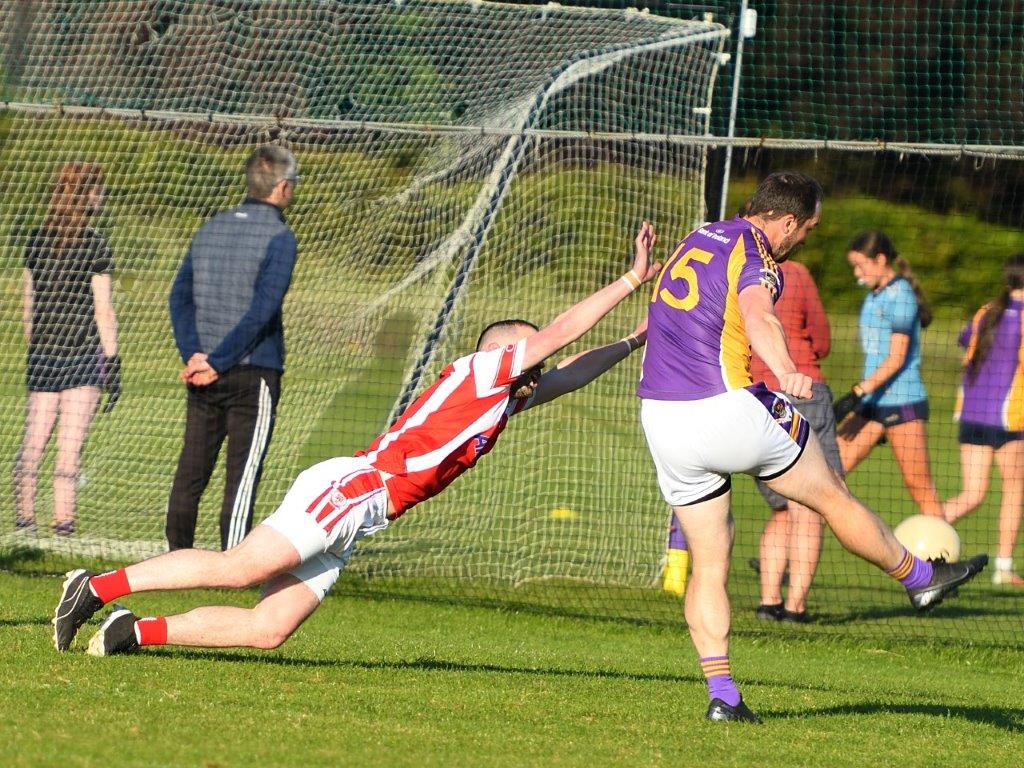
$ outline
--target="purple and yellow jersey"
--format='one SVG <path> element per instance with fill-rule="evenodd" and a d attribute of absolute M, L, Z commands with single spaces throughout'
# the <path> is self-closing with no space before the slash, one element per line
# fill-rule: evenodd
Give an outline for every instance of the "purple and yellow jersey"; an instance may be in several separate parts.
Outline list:
<path fill-rule="evenodd" d="M 782 292 L 782 274 L 773 258 L 765 234 L 744 218 L 737 217 L 730 220 L 704 225 L 692 232 L 678 245 L 655 281 L 648 316 L 647 342 L 637 394 L 643 398 L 657 400 L 698 400 L 750 385 L 750 348 L 738 302 L 739 293 L 749 286 L 764 285 L 776 301 Z"/>
<path fill-rule="evenodd" d="M 956 418 L 960 421 L 1013 431 L 1024 431 L 1024 345 L 1022 341 L 1024 302 L 1011 301 L 998 322 L 990 351 L 973 378 L 965 372 L 956 408 Z M 966 348 L 965 363 L 970 359 L 976 347 L 980 325 L 989 305 L 985 305 L 976 312 L 971 322 L 962 330 L 959 343 Z"/>

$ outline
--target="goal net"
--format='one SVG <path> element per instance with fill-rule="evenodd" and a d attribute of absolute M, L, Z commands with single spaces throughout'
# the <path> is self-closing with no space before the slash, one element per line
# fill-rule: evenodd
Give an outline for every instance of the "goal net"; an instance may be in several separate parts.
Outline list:
<path fill-rule="evenodd" d="M 258 493 L 256 520 L 272 511 L 299 470 L 320 459 L 362 449 L 445 364 L 469 351 L 484 323 L 510 315 L 544 322 L 627 267 L 636 228 L 645 218 L 657 221 L 665 239 L 687 230 L 703 217 L 704 146 L 668 139 L 706 135 L 713 87 L 727 30 L 714 22 L 669 20 L 644 13 L 473 2 L 184 2 L 6 3 L 2 33 L 5 68 L 0 226 L 4 231 L 0 339 L 0 460 L 38 528 L 11 534 L 13 498 L 5 494 L 4 545 L 38 547 L 56 564 L 64 555 L 125 559 L 162 551 L 166 502 L 182 439 L 186 399 L 166 309 L 169 288 L 192 235 L 206 218 L 243 197 L 243 163 L 255 145 L 274 141 L 296 151 L 302 179 L 288 216 L 299 243 L 299 261 L 284 310 L 288 354 L 278 418 Z M 460 578 L 512 585 L 543 579 L 579 579 L 594 584 L 648 589 L 659 575 L 663 511 L 637 425 L 634 359 L 595 386 L 517 423 L 481 467 L 441 497 L 424 504 L 352 562 L 353 573 L 406 579 Z M 76 531 L 68 538 L 51 534 L 59 428 L 38 467 L 26 460 L 22 445 L 45 440 L 50 421 L 26 414 L 26 340 L 22 314 L 26 245 L 44 219 L 57 171 L 70 160 L 97 163 L 106 175 L 106 203 L 90 224 L 109 241 L 125 392 L 115 410 L 93 417 L 75 484 Z M 200 510 L 197 544 L 214 547 L 223 476 L 218 468 Z M 632 330 L 645 309 L 637 296 L 597 330 L 593 340 L 613 340 Z M 71 327 L 91 319 L 68 315 Z"/>
<path fill-rule="evenodd" d="M 718 207 L 715 172 L 726 144 L 733 148 L 726 215 L 733 215 L 766 172 L 795 167 L 823 181 L 824 219 L 799 254 L 817 283 L 832 326 L 832 349 L 822 369 L 837 396 L 864 377 L 857 318 L 864 296 L 846 262 L 847 244 L 862 229 L 881 228 L 911 264 L 935 310 L 936 320 L 922 335 L 922 374 L 930 403 L 927 461 L 936 495 L 948 499 L 963 489 L 954 405 L 961 372 L 960 329 L 974 311 L 998 292 L 1002 259 L 1024 249 L 1024 159 L 1012 119 L 1013 82 L 997 55 L 1016 38 L 1005 11 L 970 11 L 962 30 L 949 9 L 919 8 L 913 34 L 879 27 L 867 11 L 793 1 L 764 7 L 744 67 L 735 140 L 727 140 L 734 3 L 652 4 L 697 20 L 620 10 L 448 0 L 171 0 L 75 2 L 9 0 L 0 6 L 3 100 L 0 122 L 0 469 L 14 486 L 0 495 L 0 560 L 53 570 L 86 560 L 123 562 L 163 551 L 166 504 L 183 437 L 185 398 L 167 310 L 168 291 L 192 235 L 207 218 L 243 199 L 243 163 L 254 148 L 269 141 L 295 150 L 302 177 L 287 217 L 299 241 L 298 265 L 283 309 L 288 358 L 276 424 L 257 497 L 255 520 L 271 514 L 298 472 L 318 460 L 363 449 L 448 362 L 470 351 L 482 326 L 508 316 L 544 323 L 628 267 L 634 232 L 644 218 L 656 223 L 661 253 Z M 636 355 L 589 387 L 514 420 L 492 453 L 439 497 L 417 507 L 382 535 L 363 540 L 336 590 L 476 601 L 585 615 L 680 623 L 680 599 L 661 589 L 668 517 L 638 423 Z M 70 413 L 89 425 L 78 471 L 69 479 L 51 404 L 27 415 L 25 277 L 28 242 L 45 218 L 58 172 L 69 161 L 96 163 L 104 172 L 107 199 L 89 223 L 109 242 L 125 389 L 112 413 Z M 922 620 L 889 579 L 845 552 L 828 533 L 809 603 L 819 622 L 798 632 L 1005 642 L 1018 640 L 1022 595 L 977 578 L 963 598 Z M 739 631 L 765 631 L 752 612 L 761 597 L 754 561 L 768 508 L 747 478 L 735 479 L 732 502 L 738 525 L 730 587 Z M 891 446 L 880 444 L 849 478 L 851 488 L 893 525 L 918 510 Z M 981 507 L 956 525 L 966 554 L 996 552 L 1001 508 L 996 475 Z M 644 314 L 646 297 L 637 294 L 565 354 L 627 334 Z M 224 474 L 218 466 L 200 508 L 196 544 L 215 548 Z M 73 486 L 76 529 L 70 538 L 51 533 L 55 503 L 65 503 Z M 958 35 L 979 47 L 967 69 L 934 66 L 933 53 L 956 57 Z M 90 325 L 80 302 L 67 301 L 65 330 Z M 35 515 L 36 529 L 14 530 L 15 497 Z M 990 84 L 961 110 L 957 88 Z M 29 443 L 48 446 L 37 463 L 25 460 Z"/>

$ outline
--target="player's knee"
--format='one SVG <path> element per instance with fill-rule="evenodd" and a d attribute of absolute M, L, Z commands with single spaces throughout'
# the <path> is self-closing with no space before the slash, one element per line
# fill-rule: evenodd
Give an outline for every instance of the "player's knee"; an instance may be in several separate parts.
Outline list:
<path fill-rule="evenodd" d="M 832 470 L 821 475 L 812 503 L 804 503 L 805 506 L 826 520 L 835 514 L 843 514 L 851 504 L 859 504 L 843 479 Z"/>
<path fill-rule="evenodd" d="M 224 585 L 233 588 L 245 588 L 262 583 L 266 578 L 265 569 L 258 563 L 249 558 L 237 555 L 233 549 L 221 553 Z"/>
<path fill-rule="evenodd" d="M 976 500 L 979 505 L 986 495 L 989 489 L 989 477 L 969 478 L 965 489 L 968 496 L 972 501 Z"/>
<path fill-rule="evenodd" d="M 273 650 L 280 647 L 290 636 L 292 632 L 270 631 L 264 631 L 259 634 L 255 647 L 262 650 Z"/>
<path fill-rule="evenodd" d="M 80 468 L 80 452 L 76 449 L 61 448 L 58 452 L 55 460 L 54 469 L 55 474 L 71 476 L 77 476 Z"/>
<path fill-rule="evenodd" d="M 58 463 L 54 469 L 53 476 L 55 482 L 61 482 L 77 484 L 79 479 L 79 475 L 77 471 L 77 467 L 70 467 Z"/>
<path fill-rule="evenodd" d="M 16 457 L 12 470 L 12 476 L 15 482 L 26 480 L 34 480 L 38 475 L 39 466 L 41 462 L 42 452 L 29 454 L 21 450 Z"/>
<path fill-rule="evenodd" d="M 255 646 L 264 650 L 272 650 L 281 646 L 294 632 L 299 624 L 288 617 L 269 615 L 263 612 L 257 611 L 255 636 L 256 640 Z"/>
<path fill-rule="evenodd" d="M 252 578 L 250 574 L 233 570 L 229 570 L 226 575 L 225 584 L 228 588 L 242 589 L 256 585 L 258 582 Z"/>
<path fill-rule="evenodd" d="M 968 489 L 965 495 L 964 501 L 966 506 L 972 511 L 981 505 L 984 500 L 987 490 L 987 486 L 982 486 Z"/>

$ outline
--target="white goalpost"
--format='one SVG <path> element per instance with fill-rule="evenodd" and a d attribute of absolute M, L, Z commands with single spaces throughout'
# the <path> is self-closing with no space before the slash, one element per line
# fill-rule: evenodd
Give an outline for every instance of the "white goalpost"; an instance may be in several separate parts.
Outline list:
<path fill-rule="evenodd" d="M 299 261 L 284 311 L 288 354 L 278 419 L 258 495 L 256 520 L 271 512 L 298 471 L 313 461 L 362 449 L 444 364 L 467 351 L 483 323 L 507 315 L 547 321 L 571 299 L 583 295 L 625 265 L 635 228 L 644 217 L 658 221 L 667 239 L 684 232 L 704 215 L 703 181 L 712 92 L 728 30 L 713 21 L 667 19 L 640 12 L 439 0 L 363 2 L 272 0 L 65 3 L 9 3 L 0 30 L 5 64 L 0 221 L 4 237 L 0 326 L 0 461 L 11 478 L 23 435 L 26 395 L 21 299 L 26 237 L 43 220 L 56 171 L 67 161 L 84 160 L 104 167 L 108 200 L 93 224 L 110 242 L 125 392 L 118 408 L 93 420 L 78 479 L 76 535 L 59 539 L 50 534 L 52 458 L 40 466 L 35 507 L 39 532 L 31 537 L 0 527 L 0 547 L 25 546 L 76 556 L 134 558 L 162 550 L 164 511 L 182 434 L 185 401 L 166 309 L 167 293 L 191 235 L 208 216 L 242 198 L 242 163 L 253 147 L 268 141 L 287 145 L 299 156 L 303 178 L 288 218 L 299 239 Z M 485 465 L 362 550 L 350 568 L 355 575 L 463 579 L 511 584 L 561 578 L 638 588 L 651 584 L 661 555 L 661 507 L 636 425 L 632 392 L 637 371 L 631 365 L 512 429 Z M 223 475 L 217 470 L 204 500 L 196 542 L 213 547 Z M 639 297 L 596 332 L 603 339 L 630 330 L 644 308 Z"/>

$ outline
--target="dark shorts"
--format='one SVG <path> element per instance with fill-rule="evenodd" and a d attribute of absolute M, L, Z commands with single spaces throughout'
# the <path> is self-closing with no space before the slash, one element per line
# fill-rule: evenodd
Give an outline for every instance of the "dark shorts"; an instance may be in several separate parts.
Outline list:
<path fill-rule="evenodd" d="M 969 422 L 961 422 L 959 428 L 959 443 L 964 444 L 987 446 L 998 450 L 1010 442 L 1024 439 L 1024 432 L 1006 430 L 1000 427 L 996 427 Z"/>
<path fill-rule="evenodd" d="M 76 388 L 90 386 L 100 388 L 102 383 L 96 354 L 72 356 L 68 357 L 30 354 L 27 363 L 27 387 L 29 391 L 42 392 L 59 392 Z"/>
<path fill-rule="evenodd" d="M 927 400 L 896 406 L 880 406 L 872 404 L 862 403 L 855 408 L 855 413 L 867 420 L 881 423 L 885 428 L 920 420 L 926 422 L 929 418 L 929 406 Z"/>
<path fill-rule="evenodd" d="M 833 396 L 829 386 L 815 381 L 812 385 L 812 396 L 805 400 L 791 398 L 794 407 L 805 419 L 818 438 L 828 465 L 842 477 L 843 469 L 836 437 L 836 426 L 833 405 Z M 772 510 L 783 509 L 787 504 L 787 499 L 771 490 L 764 482 L 757 480 L 757 487 Z"/>

